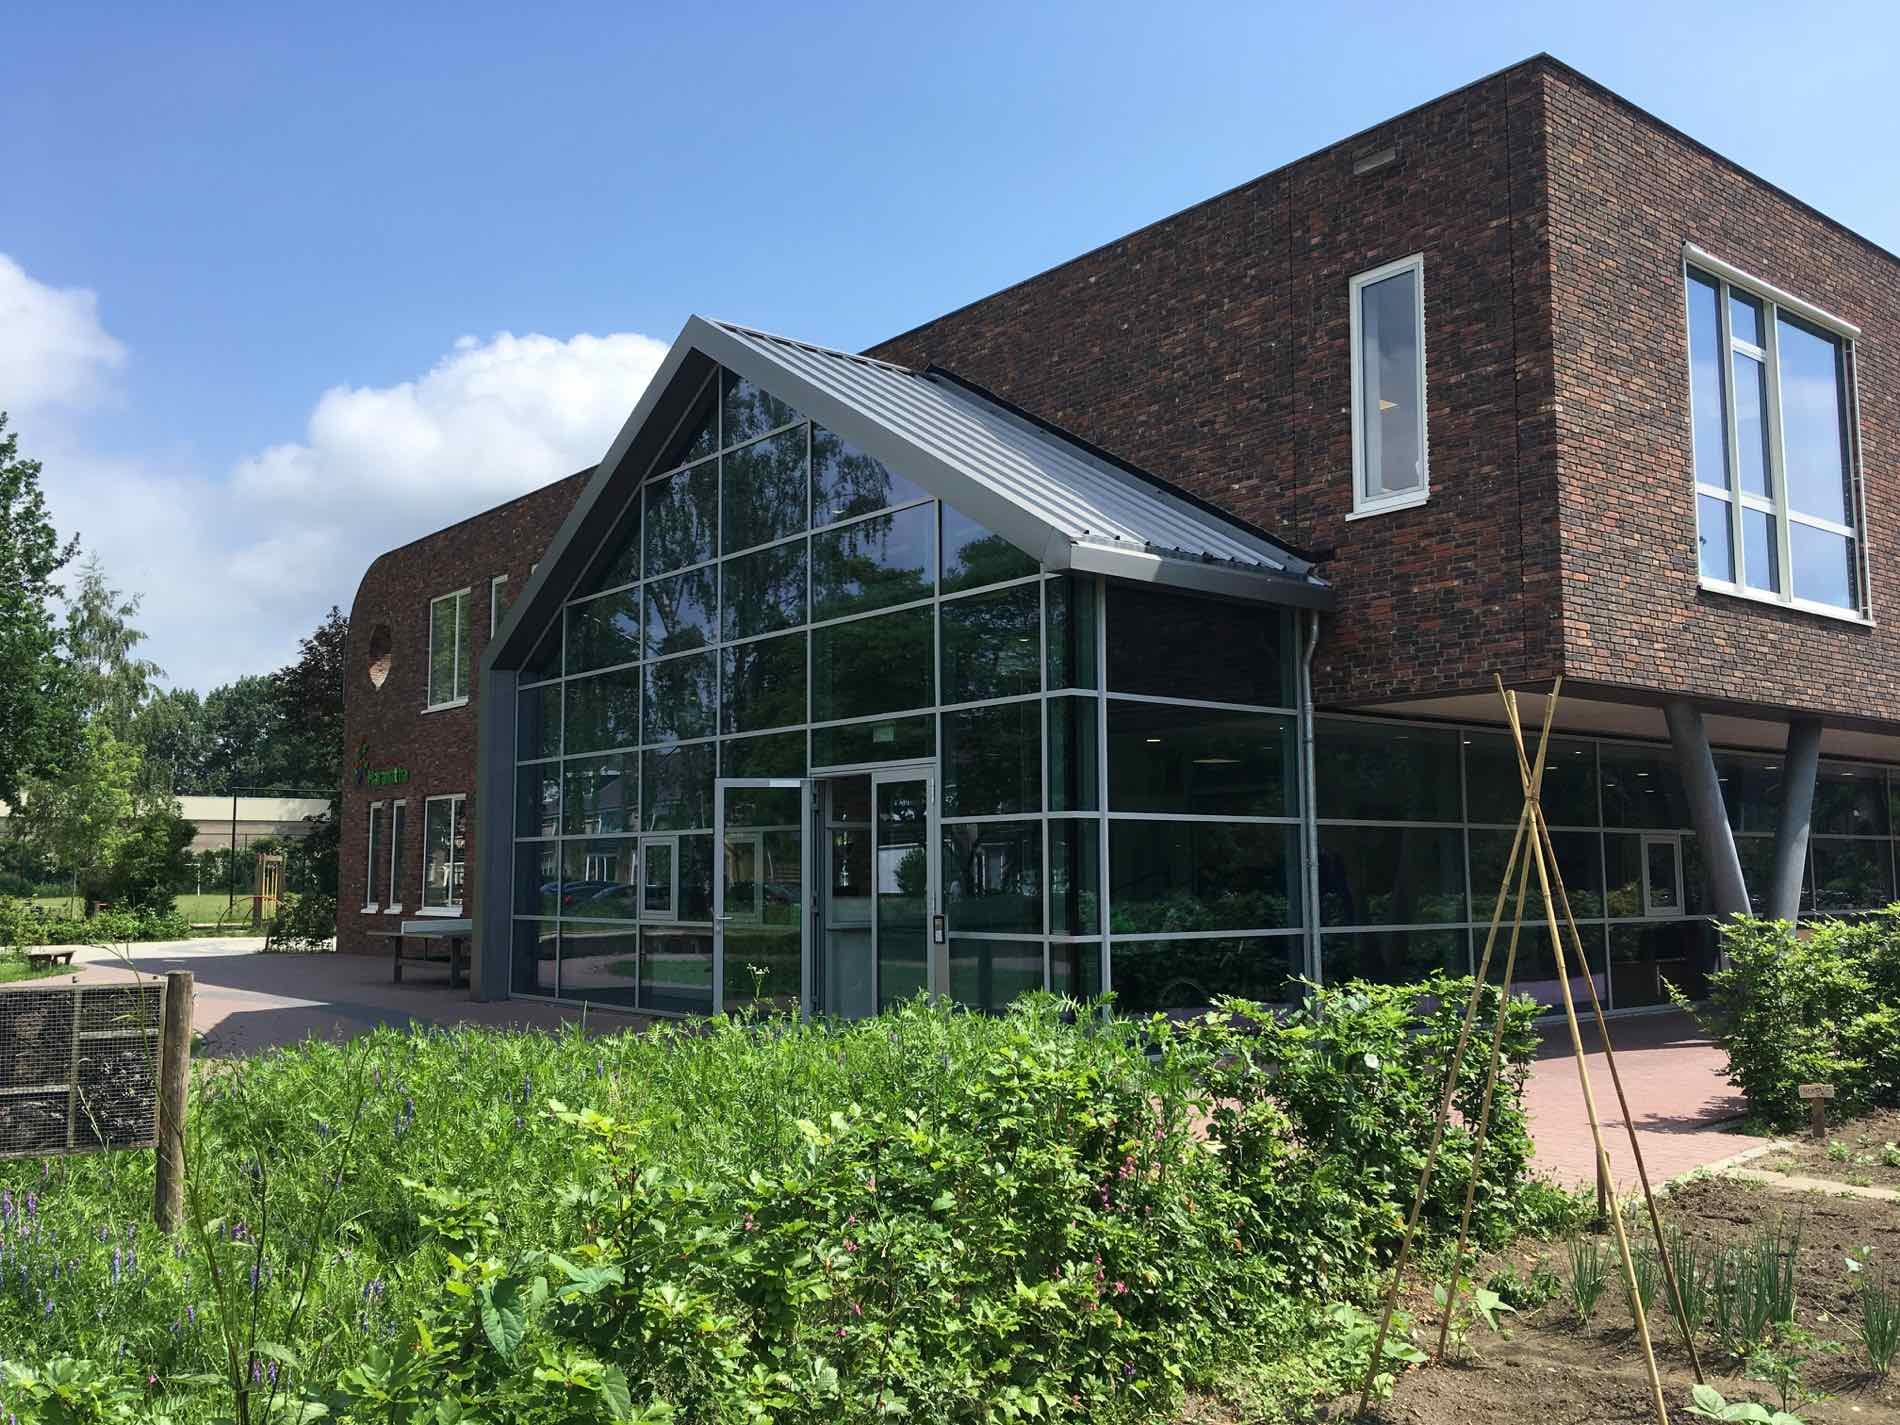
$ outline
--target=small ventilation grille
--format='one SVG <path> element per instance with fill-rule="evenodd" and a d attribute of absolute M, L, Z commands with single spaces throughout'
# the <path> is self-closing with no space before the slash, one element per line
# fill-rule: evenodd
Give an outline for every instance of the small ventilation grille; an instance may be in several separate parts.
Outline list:
<path fill-rule="evenodd" d="M 1356 176 L 1363 175 L 1383 169 L 1396 161 L 1397 155 L 1396 146 L 1386 145 L 1375 149 L 1363 150 L 1354 157 L 1352 173 Z"/>

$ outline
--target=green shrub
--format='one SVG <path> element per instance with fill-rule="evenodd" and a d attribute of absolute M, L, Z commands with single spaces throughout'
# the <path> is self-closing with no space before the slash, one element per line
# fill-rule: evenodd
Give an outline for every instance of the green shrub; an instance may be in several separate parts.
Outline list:
<path fill-rule="evenodd" d="M 1727 966 L 1709 975 L 1709 1005 L 1697 1017 L 1726 1052 L 1729 1077 L 1747 1096 L 1751 1116 L 1767 1127 L 1786 1128 L 1799 1122 L 1805 1110 L 1796 1090 L 1805 1082 L 1834 1084 L 1839 1108 L 1851 1112 L 1900 1102 L 1900 906 L 1853 921 L 1817 920 L 1800 939 L 1787 923 L 1737 917 L 1720 926 Z M 1671 990 L 1679 1004 L 1693 1009 L 1678 991 Z"/>
<path fill-rule="evenodd" d="M 51 945 L 105 945 L 191 938 L 193 931 L 186 918 L 171 908 L 161 912 L 138 913 L 113 909 L 101 911 L 90 918 L 47 914 L 30 908 L 25 943 Z"/>
<path fill-rule="evenodd" d="M 265 950 L 269 952 L 304 952 L 330 949 L 337 932 L 337 903 L 333 896 L 314 893 L 296 894 L 285 894 L 268 928 Z"/>
<path fill-rule="evenodd" d="M 319 1399 L 350 1421 L 779 1420 L 1171 1419 L 1182 1391 L 1236 1368 L 1304 1390 L 1343 1388 L 1355 1366 L 1326 1304 L 1372 1301 L 1427 1141 L 1460 985 L 1430 985 L 1424 1022 L 1406 1018 L 1420 991 L 1360 985 L 1325 990 L 1284 1024 L 1242 1005 L 1199 1024 L 1099 1019 L 1042 996 L 993 1019 L 916 1001 L 850 1026 L 731 1019 L 602 1037 L 461 1029 L 374 1033 L 347 1045 L 314 1041 L 200 1077 L 190 1115 L 190 1229 L 175 1247 L 151 1232 L 148 1154 L 0 1164 L 0 1223 L 9 1245 L 0 1284 L 0 1358 L 46 1372 L 62 1357 L 89 1363 L 179 1425 L 232 1416 L 241 1390 L 251 1419 L 277 1418 L 266 1396 Z M 1501 1131 L 1484 1162 L 1489 1235 L 1507 1235 L 1527 1163 L 1519 1125 L 1529 1010 L 1512 1005 Z M 1456 1228 L 1457 1195 L 1429 1203 L 1423 1227 L 1435 1241 Z"/>
<path fill-rule="evenodd" d="M 187 848 L 196 833 L 195 824 L 179 815 L 174 804 L 148 811 L 135 818 L 115 850 L 106 881 L 106 893 L 116 909 L 139 913 L 162 913 L 171 910 L 177 893 L 191 884 L 191 863 Z"/>

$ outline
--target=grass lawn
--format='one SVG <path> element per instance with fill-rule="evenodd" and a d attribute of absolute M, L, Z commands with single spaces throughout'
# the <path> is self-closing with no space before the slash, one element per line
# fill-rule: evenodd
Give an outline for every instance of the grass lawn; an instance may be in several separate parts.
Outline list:
<path fill-rule="evenodd" d="M 193 924 L 237 923 L 248 927 L 250 912 L 250 899 L 248 895 L 240 895 L 234 905 L 229 905 L 226 891 L 180 894 L 175 901 L 176 910 Z M 82 899 L 60 896 L 32 897 L 30 903 L 52 915 L 79 915 L 83 913 Z"/>
<path fill-rule="evenodd" d="M 35 966 L 22 957 L 0 954 L 0 984 L 32 980 L 71 973 L 71 966 L 53 965 Z"/>

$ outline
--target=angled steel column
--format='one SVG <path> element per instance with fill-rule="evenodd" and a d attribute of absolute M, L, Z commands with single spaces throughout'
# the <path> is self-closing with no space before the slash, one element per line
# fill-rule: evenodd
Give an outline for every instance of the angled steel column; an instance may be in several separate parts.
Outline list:
<path fill-rule="evenodd" d="M 1700 710 L 1687 699 L 1673 698 L 1665 703 L 1664 710 L 1681 778 L 1685 788 L 1706 871 L 1711 908 L 1718 918 L 1750 912 L 1746 887 Z"/>
<path fill-rule="evenodd" d="M 494 1001 L 511 998 L 512 950 L 514 771 L 517 671 L 492 669 L 481 676 L 477 720 L 477 772 L 473 808 L 476 814 L 473 865 L 463 894 L 474 897 L 470 950 L 471 1000 Z"/>
<path fill-rule="evenodd" d="M 1813 799 L 1816 788 L 1822 724 L 1818 718 L 1795 718 L 1790 721 L 1785 754 L 1782 793 L 1776 828 L 1774 875 L 1767 911 L 1771 918 L 1793 922 L 1797 920 L 1807 855 Z"/>

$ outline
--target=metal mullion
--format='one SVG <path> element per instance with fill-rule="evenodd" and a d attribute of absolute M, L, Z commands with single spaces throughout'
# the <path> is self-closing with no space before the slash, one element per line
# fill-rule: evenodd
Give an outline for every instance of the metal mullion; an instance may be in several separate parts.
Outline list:
<path fill-rule="evenodd" d="M 1041 873 L 1045 884 L 1042 898 L 1043 964 L 1043 987 L 1046 992 L 1054 987 L 1052 957 L 1047 938 L 1053 929 L 1053 891 L 1051 826 L 1049 820 L 1049 751 L 1047 689 L 1047 581 L 1039 577 L 1037 596 L 1037 685 L 1036 710 L 1040 776 L 1039 799 L 1041 842 Z"/>
<path fill-rule="evenodd" d="M 931 705 L 939 712 L 957 712 L 994 706 L 1016 705 L 1032 701 L 1044 701 L 1047 695 L 1037 692 L 1009 694 L 1002 697 L 977 699 L 954 703 L 939 703 Z"/>
<path fill-rule="evenodd" d="M 1461 821 L 1420 821 L 1416 820 L 1317 818 L 1317 824 L 1323 827 L 1386 829 L 1417 829 L 1458 830 L 1467 829 L 1471 824 Z M 1494 829 L 1515 830 L 1515 824 Z M 1492 829 L 1488 825 L 1483 829 Z"/>
<path fill-rule="evenodd" d="M 1779 374 L 1778 311 L 1772 302 L 1762 301 L 1761 306 L 1765 330 L 1765 345 L 1762 357 L 1766 387 L 1767 457 L 1771 474 L 1777 529 L 1777 560 L 1783 597 L 1793 601 L 1794 595 L 1788 493 L 1784 459 Z"/>
<path fill-rule="evenodd" d="M 1718 348 L 1721 354 L 1721 365 L 1718 374 L 1724 399 L 1725 451 L 1725 474 L 1732 497 L 1729 502 L 1729 518 L 1731 526 L 1731 580 L 1738 587 L 1747 587 L 1739 450 L 1739 427 L 1736 412 L 1736 394 L 1730 314 L 1730 287 L 1726 280 L 1717 280 Z"/>
<path fill-rule="evenodd" d="M 934 593 L 917 599 L 868 611 L 855 612 L 823 620 L 813 621 L 807 625 L 810 629 L 829 628 L 847 623 L 925 607 L 934 607 L 938 601 Z"/>
<path fill-rule="evenodd" d="M 809 532 L 813 534 L 835 532 L 866 521 L 911 510 L 934 502 L 937 497 L 927 495 L 916 499 L 851 516 L 821 526 L 813 525 Z M 811 509 L 815 519 L 815 503 Z"/>
<path fill-rule="evenodd" d="M 1111 917 L 1109 791 L 1107 709 L 1107 632 L 1108 612 L 1105 577 L 1097 575 L 1093 582 L 1095 610 L 1094 626 L 1096 649 L 1094 694 L 1097 726 L 1097 806 L 1095 810 L 1098 824 L 1098 964 L 1100 988 L 1103 995 L 1112 992 Z"/>
<path fill-rule="evenodd" d="M 1853 527 L 1815 516 L 1796 511 L 1789 507 L 1788 518 L 1791 523 L 1798 523 L 1840 536 L 1848 538 L 1857 538 L 1857 532 Z"/>
<path fill-rule="evenodd" d="M 1204 700 L 1118 692 L 1110 689 L 1105 695 L 1114 701 L 1137 702 L 1152 705 L 1188 707 L 1197 709 L 1266 714 L 1297 718 L 1299 710 L 1292 708 L 1220 702 Z"/>
<path fill-rule="evenodd" d="M 1041 579 L 1042 575 L 1038 573 L 965 589 L 939 594 L 940 602 L 953 602 L 996 593 L 1002 590 L 1018 587 Z"/>
<path fill-rule="evenodd" d="M 1233 939 L 1283 939 L 1304 938 L 1304 928 L 1246 928 L 1227 930 L 1140 932 L 1120 932 L 1110 937 L 1112 943 Z M 1463 928 L 1454 923 L 1411 927 L 1365 927 L 1374 930 L 1397 929 L 1423 929 L 1430 930 Z M 1329 934 L 1345 929 L 1340 927 L 1327 927 Z"/>
<path fill-rule="evenodd" d="M 1262 816 L 1197 813 L 1109 811 L 1105 814 L 1110 821 L 1244 825 L 1299 825 L 1301 819 L 1296 816 Z M 967 818 L 979 821 L 992 818 Z"/>

